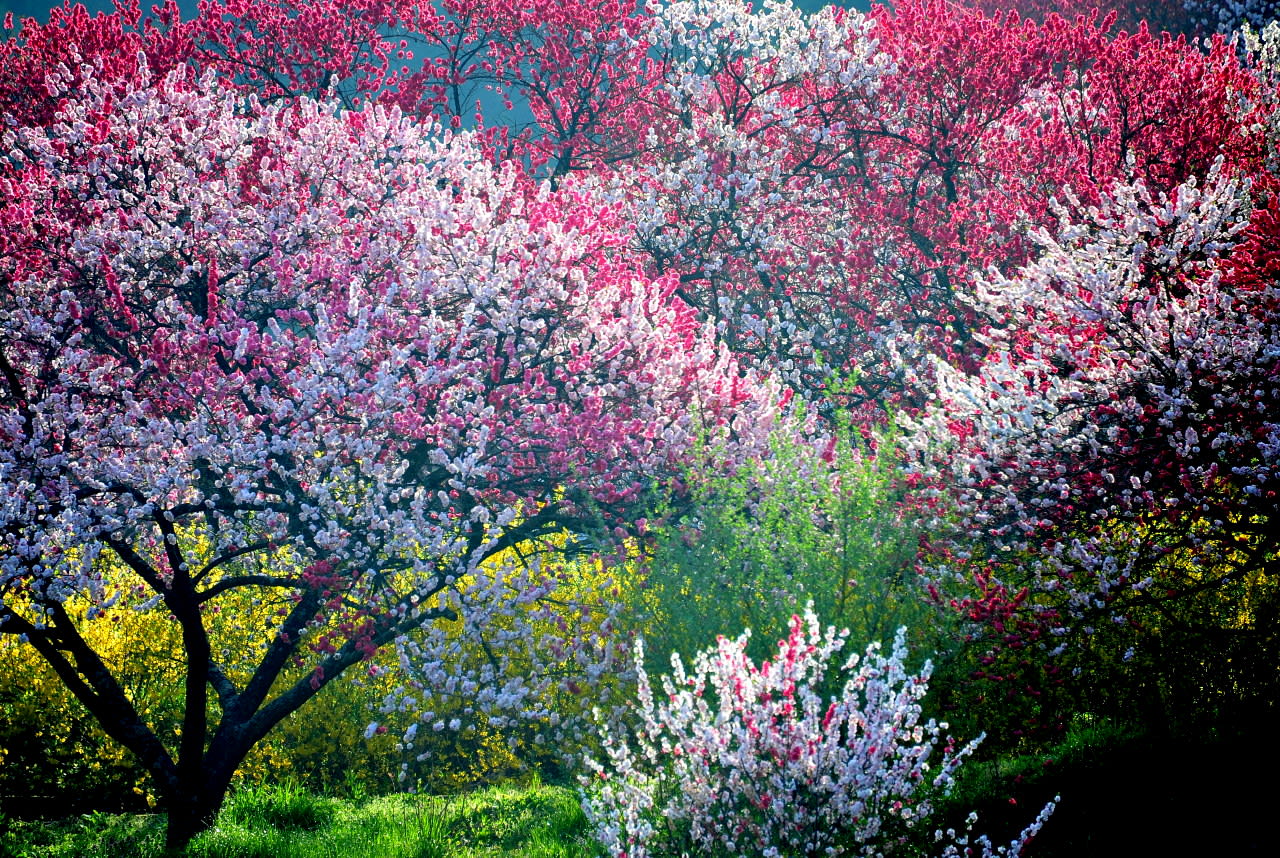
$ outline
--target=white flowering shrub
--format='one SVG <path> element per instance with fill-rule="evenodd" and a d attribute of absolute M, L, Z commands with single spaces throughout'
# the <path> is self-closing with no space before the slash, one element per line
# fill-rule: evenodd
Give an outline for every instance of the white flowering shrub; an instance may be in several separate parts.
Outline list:
<path fill-rule="evenodd" d="M 842 693 L 825 701 L 816 691 L 849 635 L 830 626 L 823 632 L 811 606 L 792 620 L 788 637 L 780 642 L 776 657 L 757 666 L 745 654 L 751 630 L 695 655 L 691 675 L 677 653 L 672 656 L 672 674 L 661 678 L 658 698 L 643 666 L 642 643 L 637 643 L 638 697 L 635 709 L 637 723 L 629 742 L 607 729 L 603 731 L 604 761 L 588 760 L 583 792 L 583 807 L 609 857 L 620 858 L 672 855 L 799 856 L 840 855 L 881 856 L 903 843 L 909 830 L 925 824 L 931 812 L 930 796 L 949 789 L 956 769 L 982 737 L 958 749 L 944 735 L 947 725 L 923 720 L 920 702 L 928 687 L 931 663 L 913 675 L 904 668 L 906 629 L 900 629 L 887 656 L 878 642 L 844 662 Z M 934 833 L 942 855 L 1016 855 L 1052 812 L 1052 802 L 1010 846 L 995 848 L 986 840 L 951 831 Z"/>

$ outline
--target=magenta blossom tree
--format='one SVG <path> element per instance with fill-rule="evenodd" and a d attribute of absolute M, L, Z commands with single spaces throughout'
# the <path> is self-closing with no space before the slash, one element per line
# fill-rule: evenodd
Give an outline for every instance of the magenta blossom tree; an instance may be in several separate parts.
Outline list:
<path fill-rule="evenodd" d="M 780 371 L 789 384 L 856 409 L 861 422 L 883 421 L 885 406 L 919 408 L 932 386 L 931 355 L 959 365 L 982 357 L 982 319 L 965 299 L 989 265 L 1010 271 L 1032 258 L 1031 229 L 1053 225 L 1048 199 L 1067 184 L 1088 203 L 1126 174 L 1129 159 L 1152 190 L 1167 192 L 1224 153 L 1232 164 L 1258 158 L 1258 139 L 1236 107 L 1254 85 L 1233 48 L 1222 40 L 1196 45 L 1132 26 L 1110 26 L 1105 13 L 1133 6 L 1133 16 L 1150 12 L 1143 4 L 1108 2 L 1090 18 L 1091 3 L 1021 4 L 1043 13 L 1034 20 L 982 13 L 994 4 L 912 0 L 874 6 L 868 13 L 831 7 L 808 15 L 784 0 L 751 6 L 727 0 L 513 4 L 504 0 L 237 0 L 202 4 L 197 18 L 183 23 L 170 5 L 148 22 L 131 6 L 104 20 L 65 11 L 43 26 L 30 21 L 5 49 L 0 105 L 29 121 L 42 121 L 59 99 L 41 85 L 45 70 L 64 63 L 68 44 L 98 58 L 106 77 L 129 75 L 141 50 L 154 70 L 178 66 L 218 72 L 222 81 L 271 100 L 331 96 L 349 107 L 375 102 L 451 128 L 475 127 L 485 156 L 558 183 L 570 175 L 590 176 L 628 204 L 623 215 L 650 276 L 677 276 L 679 293 L 743 359 Z"/>
<path fill-rule="evenodd" d="M 631 156 L 600 165 L 632 203 L 627 215 L 654 271 L 679 275 L 681 292 L 745 358 L 779 369 L 797 387 L 856 411 L 858 421 L 883 421 L 885 409 L 923 406 L 932 385 L 932 357 L 968 368 L 986 352 L 977 334 L 989 323 L 967 299 L 988 267 L 1011 271 L 1035 256 L 1032 230 L 1054 224 L 1048 201 L 1066 185 L 1091 204 L 1115 182 L 1135 173 L 1157 191 L 1168 191 L 1224 154 L 1233 165 L 1258 160 L 1258 140 L 1239 108 L 1255 85 L 1232 48 L 1220 39 L 1202 45 L 1146 32 L 1119 33 L 1104 18 L 1048 15 L 1041 22 L 995 15 L 944 0 L 904 0 L 863 13 L 832 7 L 807 15 L 785 1 L 750 7 L 728 0 L 673 0 L 645 8 L 652 17 L 636 37 L 649 45 L 649 81 L 636 84 L 631 110 L 608 131 Z"/>
<path fill-rule="evenodd" d="M 728 457 L 748 454 L 772 423 L 782 397 L 764 378 L 744 373 L 691 310 L 673 297 L 674 281 L 647 277 L 628 250 L 615 206 L 594 192 L 529 184 L 515 168 L 493 168 L 468 135 L 452 136 L 380 106 L 358 111 L 307 98 L 264 105 L 181 70 L 153 80 L 139 57 L 137 78 L 100 82 L 92 67 L 51 71 L 46 86 L 61 102 L 48 123 L 6 126 L 0 195 L 0 632 L 23 636 L 107 730 L 148 765 L 170 810 L 169 843 L 180 845 L 213 819 L 237 765 L 256 741 L 340 674 L 413 630 L 447 620 L 456 631 L 418 648 L 423 683 L 470 682 L 475 708 L 518 712 L 550 671 L 503 677 L 505 659 L 529 655 L 538 606 L 556 587 L 536 566 L 494 567 L 485 561 L 514 546 L 625 511 L 645 492 L 666 485 L 694 444 L 710 441 Z M 178 739 L 157 735 L 111 668 L 86 643 L 80 627 L 122 611 L 153 611 L 180 627 L 185 665 L 185 711 Z M 221 607 L 249 597 L 280 605 L 257 651 L 221 654 L 212 647 L 208 621 Z M 460 636 L 486 648 L 494 689 L 449 667 Z"/>

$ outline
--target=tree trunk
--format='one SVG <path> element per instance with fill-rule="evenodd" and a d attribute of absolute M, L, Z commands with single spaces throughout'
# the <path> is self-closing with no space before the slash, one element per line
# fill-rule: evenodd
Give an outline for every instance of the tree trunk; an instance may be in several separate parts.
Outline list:
<path fill-rule="evenodd" d="M 231 749 L 215 749 L 204 757 L 204 765 L 194 781 L 179 785 L 167 795 L 168 824 L 166 835 L 166 848 L 172 855 L 180 854 L 190 840 L 213 825 L 223 805 L 234 773 L 246 755 L 252 743 L 239 742 Z"/>
<path fill-rule="evenodd" d="M 166 848 L 169 853 L 175 855 L 181 854 L 187 845 L 194 837 L 212 826 L 222 806 L 226 790 L 211 788 L 205 784 L 194 793 L 189 795 L 171 795 L 168 805 L 168 821 L 166 835 Z"/>

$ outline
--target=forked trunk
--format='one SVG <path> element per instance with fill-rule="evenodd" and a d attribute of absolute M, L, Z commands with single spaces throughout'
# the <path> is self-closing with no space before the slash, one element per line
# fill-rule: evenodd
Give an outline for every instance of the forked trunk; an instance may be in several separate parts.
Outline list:
<path fill-rule="evenodd" d="M 246 747 L 241 753 L 230 755 L 211 754 L 205 759 L 221 760 L 221 764 L 203 768 L 198 775 L 185 785 L 179 785 L 170 790 L 166 797 L 168 820 L 166 836 L 166 849 L 172 854 L 179 855 L 193 838 L 213 825 L 223 805 L 231 780 L 232 775 L 247 751 Z"/>
<path fill-rule="evenodd" d="M 175 796 L 170 799 L 168 811 L 168 822 L 166 834 L 166 850 L 173 855 L 179 855 L 194 837 L 212 826 L 221 808 L 225 795 L 225 790 L 218 791 L 216 795 L 211 790 L 201 789 L 196 794 L 185 796 Z"/>

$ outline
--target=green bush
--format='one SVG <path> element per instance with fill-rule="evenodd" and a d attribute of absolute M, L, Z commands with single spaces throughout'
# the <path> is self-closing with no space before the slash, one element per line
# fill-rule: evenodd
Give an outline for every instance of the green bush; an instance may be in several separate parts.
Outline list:
<path fill-rule="evenodd" d="M 913 515 L 902 507 L 904 488 L 892 433 L 867 440 L 846 423 L 836 425 L 830 441 L 807 446 L 786 426 L 773 434 L 770 456 L 745 464 L 735 476 L 693 474 L 691 503 L 676 514 L 669 511 L 652 542 L 644 586 L 635 592 L 634 620 L 654 663 L 645 666 L 660 673 L 670 652 L 692 653 L 710 646 L 720 634 L 753 629 L 750 657 L 759 659 L 786 635 L 788 621 L 810 601 L 823 621 L 851 631 L 852 647 L 892 637 L 899 626 L 908 627 L 912 652 L 928 655 L 947 646 L 946 612 L 929 603 L 913 568 L 920 535 Z"/>

